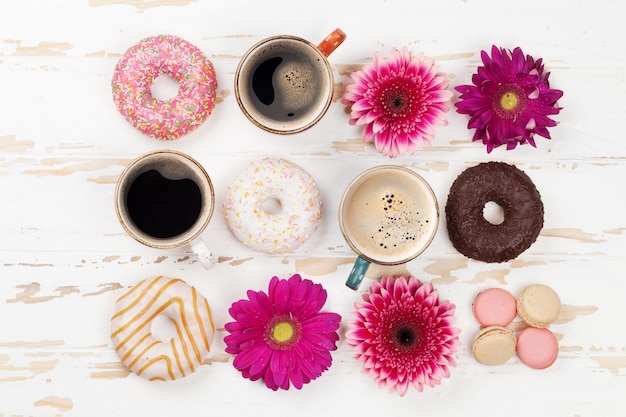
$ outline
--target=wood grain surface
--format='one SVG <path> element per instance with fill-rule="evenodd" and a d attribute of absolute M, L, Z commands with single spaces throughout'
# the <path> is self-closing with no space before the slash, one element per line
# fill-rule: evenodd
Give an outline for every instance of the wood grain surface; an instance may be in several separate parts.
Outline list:
<path fill-rule="evenodd" d="M 626 6 L 615 0 L 505 2 L 492 0 L 401 1 L 391 0 L 293 2 L 284 0 L 219 2 L 208 0 L 6 0 L 0 4 L 0 417 L 51 416 L 319 416 L 440 415 L 605 417 L 626 415 L 626 306 L 624 302 L 626 259 L 626 141 L 623 134 L 626 111 Z M 392 161 L 361 140 L 361 129 L 348 124 L 346 109 L 340 100 L 352 72 L 371 62 L 374 51 L 387 56 L 393 47 L 406 47 L 434 58 L 453 86 L 467 84 L 480 61 L 480 51 L 494 44 L 523 51 L 544 59 L 553 87 L 565 91 L 551 140 L 538 139 L 536 149 L 526 145 L 509 152 L 498 148 L 488 155 L 481 144 L 472 142 L 466 116 L 449 111 L 447 126 L 438 128 L 432 145 Z M 537 242 L 515 260 L 500 264 L 487 264 L 467 259 L 455 251 L 448 238 L 443 213 L 436 238 L 421 257 L 398 267 L 373 266 L 358 293 L 343 286 L 355 257 L 339 231 L 337 212 L 343 190 L 354 176 L 372 166 L 389 163 L 410 167 L 428 180 L 443 208 L 451 182 L 466 168 L 489 159 L 513 163 L 533 178 L 545 205 L 545 223 Z M 438 386 L 401 397 L 378 388 L 357 362 L 344 338 L 354 305 L 373 280 L 391 274 L 411 274 L 431 283 L 454 305 L 462 344 L 451 377 Z M 234 367 L 223 342 L 229 306 L 249 289 L 264 290 L 272 276 L 288 277 L 295 272 L 322 284 L 329 292 L 325 309 L 342 314 L 341 336 L 331 369 L 299 391 L 272 392 L 259 382 L 246 381 Z M 112 100 L 110 83 L 115 65 L 126 49 L 144 37 L 164 33 L 180 35 L 204 51 L 217 69 L 218 102 L 210 118 L 197 130 L 176 142 L 157 142 L 131 127 L 118 113 Z M 214 314 L 216 332 L 211 351 L 195 374 L 173 383 L 149 382 L 127 371 L 111 345 L 109 323 L 115 299 L 135 282 L 160 275 L 186 280 L 207 297 Z M 214 268 L 205 271 L 188 248 L 161 250 L 144 247 L 125 234 L 116 217 L 113 204 L 114 185 L 122 169 L 138 155 L 161 148 L 186 152 L 204 165 L 216 188 L 216 211 L 203 236 L 218 259 Z M 349 37 L 329 58 L 335 77 L 335 93 L 328 114 L 314 127 L 297 135 L 279 136 L 262 131 L 247 120 L 237 106 L 233 87 L 234 73 L 240 58 L 253 43 L 274 34 L 293 34 L 318 43 L 337 26 Z M 229 181 L 243 163 L 266 156 L 284 157 L 300 165 L 316 179 L 322 193 L 324 213 L 320 228 L 301 248 L 288 254 L 267 256 L 247 249 L 229 232 L 220 209 Z M 532 282 L 554 287 L 564 304 L 558 321 L 551 327 L 559 341 L 559 360 L 542 372 L 525 367 L 516 357 L 499 367 L 481 366 L 471 356 L 471 343 L 479 328 L 470 311 L 474 296 L 484 288 L 499 286 L 515 294 Z M 517 319 L 510 327 L 518 331 L 525 326 Z"/>

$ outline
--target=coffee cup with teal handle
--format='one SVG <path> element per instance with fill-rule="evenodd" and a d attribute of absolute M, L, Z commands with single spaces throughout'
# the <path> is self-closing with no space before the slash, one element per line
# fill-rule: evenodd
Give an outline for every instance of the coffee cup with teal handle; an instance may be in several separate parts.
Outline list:
<path fill-rule="evenodd" d="M 366 170 L 354 178 L 343 193 L 339 209 L 339 222 L 342 233 L 347 243 L 358 256 L 346 282 L 347 286 L 354 290 L 358 289 L 371 263 L 387 266 L 404 264 L 417 257 L 430 245 L 437 231 L 439 220 L 439 207 L 435 194 L 425 179 L 412 170 L 405 167 L 393 165 L 383 165 Z"/>

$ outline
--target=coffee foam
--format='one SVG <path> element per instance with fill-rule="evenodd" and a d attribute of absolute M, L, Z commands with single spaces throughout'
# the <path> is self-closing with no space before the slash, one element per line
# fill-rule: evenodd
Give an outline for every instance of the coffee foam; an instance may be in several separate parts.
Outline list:
<path fill-rule="evenodd" d="M 313 46 L 304 41 L 289 38 L 272 40 L 264 44 L 244 59 L 238 82 L 239 97 L 250 117 L 274 130 L 289 130 L 296 129 L 314 122 L 322 115 L 330 103 L 331 96 L 332 80 L 329 76 L 330 70 L 326 61 Z M 272 104 L 265 104 L 254 94 L 252 82 L 254 73 L 261 63 L 277 57 L 283 58 L 274 71 L 271 81 L 275 94 L 275 98 Z"/>
<path fill-rule="evenodd" d="M 342 212 L 345 233 L 357 252 L 374 261 L 385 263 L 400 263 L 410 260 L 426 248 L 436 232 L 438 221 L 438 210 L 436 200 L 429 188 L 418 177 L 401 169 L 385 169 L 371 172 L 363 177 L 347 191 Z"/>

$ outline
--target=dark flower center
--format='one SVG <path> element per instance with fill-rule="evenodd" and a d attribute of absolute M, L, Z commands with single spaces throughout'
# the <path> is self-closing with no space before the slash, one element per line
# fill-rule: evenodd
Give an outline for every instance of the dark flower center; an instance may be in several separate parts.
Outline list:
<path fill-rule="evenodd" d="M 264 338 L 267 343 L 271 348 L 279 350 L 288 350 L 293 348 L 297 344 L 301 337 L 302 329 L 300 323 L 292 317 L 284 315 L 286 316 L 275 316 L 265 325 Z"/>
<path fill-rule="evenodd" d="M 419 345 L 421 337 L 419 328 L 416 323 L 404 322 L 403 323 L 399 323 L 392 329 L 392 341 L 397 351 L 404 353 L 413 352 Z"/>
<path fill-rule="evenodd" d="M 405 91 L 399 90 L 391 91 L 385 98 L 386 103 L 386 107 L 393 113 L 400 113 L 404 111 L 410 101 L 409 95 Z"/>
<path fill-rule="evenodd" d="M 385 86 L 382 91 L 380 97 L 380 103 L 385 112 L 391 115 L 403 115 L 410 111 L 412 105 L 413 99 L 411 92 L 409 90 L 410 87 L 401 83 L 392 83 L 392 84 Z"/>
<path fill-rule="evenodd" d="M 396 335 L 396 339 L 399 343 L 400 345 L 405 346 L 410 346 L 414 343 L 415 339 L 415 335 L 411 329 L 407 327 L 399 329 Z"/>

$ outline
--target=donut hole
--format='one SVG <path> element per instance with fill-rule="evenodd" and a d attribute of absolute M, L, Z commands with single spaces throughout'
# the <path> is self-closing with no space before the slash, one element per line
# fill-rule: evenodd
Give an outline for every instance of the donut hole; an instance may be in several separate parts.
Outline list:
<path fill-rule="evenodd" d="M 276 197 L 270 197 L 262 201 L 260 205 L 261 210 L 267 214 L 272 215 L 279 215 L 282 211 L 282 204 L 280 200 Z"/>
<path fill-rule="evenodd" d="M 151 324 L 150 331 L 153 337 L 158 340 L 162 342 L 166 342 L 172 339 L 176 334 L 176 326 L 174 322 L 168 317 L 162 314 L 156 316 L 153 320 Z"/>
<path fill-rule="evenodd" d="M 158 100 L 166 101 L 170 100 L 174 98 L 178 95 L 180 85 L 178 81 L 174 78 L 167 74 L 162 74 L 155 78 L 151 87 L 151 93 L 154 98 Z"/>
<path fill-rule="evenodd" d="M 487 222 L 493 225 L 501 225 L 504 221 L 504 209 L 497 203 L 493 201 L 489 201 L 484 205 L 483 210 L 483 216 Z"/>

